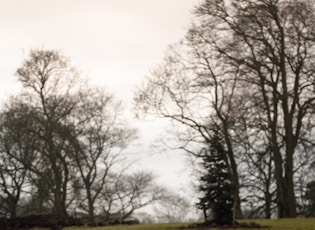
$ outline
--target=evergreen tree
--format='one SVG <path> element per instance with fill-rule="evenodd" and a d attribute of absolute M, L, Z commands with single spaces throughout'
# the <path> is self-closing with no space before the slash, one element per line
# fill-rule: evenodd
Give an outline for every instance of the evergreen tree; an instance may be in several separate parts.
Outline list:
<path fill-rule="evenodd" d="M 233 220 L 233 186 L 231 174 L 225 150 L 218 135 L 215 135 L 208 144 L 208 148 L 203 151 L 205 152 L 201 155 L 202 161 L 202 166 L 205 170 L 205 174 L 200 177 L 199 191 L 203 194 L 196 206 L 203 211 L 205 215 L 205 222 L 209 224 L 209 220 L 206 214 L 207 210 L 211 210 L 213 215 L 213 222 L 220 225 L 227 224 L 232 224 Z"/>

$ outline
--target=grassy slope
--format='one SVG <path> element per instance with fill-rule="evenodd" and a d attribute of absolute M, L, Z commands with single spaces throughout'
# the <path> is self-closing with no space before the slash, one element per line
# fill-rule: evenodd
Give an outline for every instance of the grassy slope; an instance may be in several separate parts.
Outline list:
<path fill-rule="evenodd" d="M 175 230 L 179 227 L 187 225 L 188 224 L 182 223 L 170 223 L 168 224 L 153 224 L 135 225 L 126 225 L 110 226 L 106 227 L 88 228 L 78 228 L 72 227 L 64 229 L 66 230 L 126 230 L 166 230 L 171 229 Z"/>
<path fill-rule="evenodd" d="M 255 220 L 255 222 L 260 224 L 263 226 L 268 226 L 270 230 L 315 230 L 315 218 L 309 218 L 307 219 L 285 219 L 265 220 Z"/>
<path fill-rule="evenodd" d="M 315 218 L 310 218 L 308 219 L 291 219 L 269 220 L 255 220 L 255 222 L 267 227 L 259 230 L 315 230 Z M 182 223 L 175 224 L 163 224 L 141 225 L 133 225 L 127 226 L 129 225 L 118 226 L 100 227 L 96 228 L 80 227 L 73 227 L 65 228 L 65 230 L 126 230 L 171 230 L 175 230 L 184 225 L 186 225 Z M 251 219 L 244 222 L 253 222 Z"/>

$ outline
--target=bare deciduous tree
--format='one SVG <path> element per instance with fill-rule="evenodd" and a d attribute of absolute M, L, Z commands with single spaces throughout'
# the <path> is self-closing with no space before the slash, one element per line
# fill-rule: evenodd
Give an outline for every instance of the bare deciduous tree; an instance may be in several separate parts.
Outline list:
<path fill-rule="evenodd" d="M 122 118 L 122 111 L 121 104 L 115 101 L 112 95 L 107 95 L 102 91 L 95 89 L 90 89 L 82 99 L 74 116 L 74 120 L 80 114 L 79 122 L 75 125 L 76 131 L 73 136 L 71 142 L 75 150 L 73 158 L 79 171 L 82 183 L 84 188 L 85 200 L 81 207 L 86 206 L 90 223 L 94 223 L 94 215 L 95 203 L 104 187 L 110 174 L 113 170 L 113 166 L 123 159 L 121 152 L 128 146 L 131 141 L 135 139 L 135 129 L 130 128 Z"/>
<path fill-rule="evenodd" d="M 7 107 L 0 113 L 0 152 L 1 156 L 0 171 L 0 184 L 2 207 L 5 211 L 5 215 L 9 215 L 11 217 L 16 217 L 20 200 L 23 194 L 25 195 L 27 191 L 28 175 L 30 172 L 30 167 L 35 157 L 33 153 L 37 141 L 32 134 L 28 133 L 28 129 L 34 125 L 32 123 L 28 118 L 27 112 L 28 108 L 14 99 L 12 97 L 11 102 L 12 107 Z"/>
<path fill-rule="evenodd" d="M 302 152 L 307 151 L 306 160 L 313 150 L 315 141 L 312 135 L 314 128 L 314 105 L 315 101 L 314 76 L 315 16 L 312 1 L 261 0 L 253 1 L 227 1 L 205 0 L 195 8 L 195 20 L 184 40 L 169 50 L 162 64 L 146 80 L 146 84 L 137 92 L 135 101 L 137 110 L 145 114 L 168 118 L 187 127 L 188 132 L 179 134 L 180 140 L 186 140 L 185 149 L 189 147 L 188 143 L 211 139 L 213 129 L 219 130 L 225 138 L 225 145 L 230 161 L 235 187 L 239 187 L 239 177 L 237 167 L 244 153 L 248 154 L 261 152 L 259 138 L 266 144 L 265 149 L 269 149 L 266 163 L 270 164 L 276 184 L 276 198 L 278 217 L 296 217 L 296 209 L 294 175 L 300 167 L 293 162 L 297 155 L 304 157 Z M 189 153 L 196 153 L 195 149 L 189 149 Z M 236 193 L 234 203 L 239 204 Z M 267 165 L 263 165 L 256 170 L 262 170 Z M 240 206 L 233 209 L 240 210 Z"/>
<path fill-rule="evenodd" d="M 189 202 L 187 198 L 173 192 L 169 191 L 165 191 L 165 197 L 159 201 L 157 203 L 154 208 L 154 212 L 160 222 L 171 222 L 169 223 L 182 222 L 187 221 L 187 217 L 191 214 L 192 210 L 192 204 Z"/>
<path fill-rule="evenodd" d="M 116 174 L 111 175 L 111 182 L 107 183 L 103 189 L 101 195 L 98 199 L 98 202 L 101 209 L 100 213 L 102 213 L 107 219 L 107 221 L 110 221 L 111 215 L 116 213 L 119 216 L 118 221 L 121 222 L 125 219 L 132 215 L 135 211 L 152 203 L 161 200 L 164 196 L 164 188 L 159 186 L 154 183 L 154 178 L 153 174 L 144 171 L 140 171 L 128 175 L 120 174 L 114 175 Z"/>
<path fill-rule="evenodd" d="M 74 176 L 76 170 L 70 156 L 70 152 L 73 150 L 69 144 L 68 137 L 72 130 L 70 126 L 65 125 L 66 119 L 78 103 L 78 98 L 74 97 L 80 85 L 76 71 L 70 67 L 69 61 L 59 53 L 55 51 L 43 50 L 32 50 L 27 58 L 23 62 L 21 66 L 17 71 L 18 78 L 24 87 L 23 98 L 33 111 L 33 117 L 41 129 L 32 132 L 36 132 L 37 137 L 42 143 L 39 147 L 38 151 L 41 164 L 32 166 L 37 169 L 36 176 L 40 178 L 49 174 L 51 181 L 41 180 L 46 182 L 52 194 L 50 198 L 53 205 L 54 213 L 63 216 L 67 216 L 66 206 L 68 189 L 70 179 Z M 38 166 L 41 166 L 49 170 L 43 170 L 44 176 Z"/>
<path fill-rule="evenodd" d="M 106 94 L 104 89 L 91 88 L 87 84 L 70 65 L 69 60 L 56 51 L 44 50 L 33 50 L 17 71 L 17 75 L 24 88 L 23 99 L 32 110 L 32 118 L 37 124 L 38 130 L 29 130 L 37 135 L 36 136 L 40 143 L 37 147 L 38 161 L 33 167 L 32 172 L 34 176 L 32 181 L 38 188 L 38 192 L 50 193 L 45 201 L 51 203 L 55 214 L 67 216 L 67 208 L 74 199 L 68 195 L 71 188 L 70 184 L 80 175 L 84 187 L 90 221 L 93 222 L 95 201 L 106 181 L 106 177 L 110 168 L 114 164 L 122 149 L 126 148 L 135 137 L 135 130 L 128 127 L 123 119 L 121 106 L 110 94 Z M 47 188 L 43 192 L 41 188 Z"/>

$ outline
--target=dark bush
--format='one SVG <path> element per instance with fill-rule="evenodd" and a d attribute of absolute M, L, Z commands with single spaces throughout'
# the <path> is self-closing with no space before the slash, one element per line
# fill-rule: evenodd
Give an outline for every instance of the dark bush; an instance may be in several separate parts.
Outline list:
<path fill-rule="evenodd" d="M 49 228 L 52 230 L 59 230 L 67 226 L 80 226 L 81 224 L 80 220 L 70 217 L 60 217 L 56 215 L 29 215 L 31 216 L 27 216 L 12 218 L 1 218 L 0 221 L 0 230 L 10 230 L 27 229 L 35 227 L 40 227 Z"/>

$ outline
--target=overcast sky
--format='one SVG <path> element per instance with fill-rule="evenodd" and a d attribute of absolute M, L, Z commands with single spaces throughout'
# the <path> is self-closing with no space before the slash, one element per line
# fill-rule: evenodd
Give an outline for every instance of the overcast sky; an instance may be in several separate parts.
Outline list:
<path fill-rule="evenodd" d="M 124 101 L 127 107 L 132 103 L 132 94 L 135 86 L 140 84 L 146 74 L 162 60 L 165 49 L 171 44 L 183 37 L 191 21 L 191 11 L 198 0 L 50 0 L 0 0 L 0 96 L 2 100 L 14 92 L 19 91 L 14 74 L 29 50 L 34 48 L 45 49 L 54 49 L 62 51 L 64 55 L 69 57 L 75 67 L 81 71 L 84 76 L 88 76 L 92 82 L 106 86 L 109 91 L 113 92 L 116 97 Z M 168 154 L 152 155 L 147 147 L 155 137 L 161 130 L 156 123 L 140 125 L 142 138 L 138 150 L 139 167 L 146 169 L 151 169 L 160 174 L 160 181 L 166 181 L 170 184 L 176 182 L 177 186 L 188 181 L 180 173 L 184 167 L 184 157 L 179 154 Z"/>

